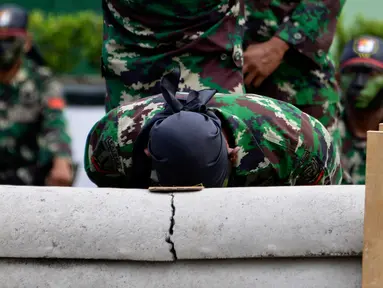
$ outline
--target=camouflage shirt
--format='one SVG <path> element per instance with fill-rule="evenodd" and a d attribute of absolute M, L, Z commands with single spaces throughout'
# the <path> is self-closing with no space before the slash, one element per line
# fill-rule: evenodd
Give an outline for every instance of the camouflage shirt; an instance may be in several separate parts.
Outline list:
<path fill-rule="evenodd" d="M 239 147 L 238 160 L 233 171 L 229 186 L 239 187 L 244 186 L 259 186 L 340 184 L 342 176 L 339 155 L 334 148 L 329 134 L 321 123 L 290 104 L 266 97 L 252 94 L 242 95 L 230 95 L 216 94 L 208 105 L 222 120 L 231 147 Z M 143 126 L 159 112 L 164 110 L 165 104 L 161 94 L 136 101 L 112 110 L 93 126 L 87 138 L 85 152 L 85 168 L 88 176 L 97 186 L 131 187 L 133 165 L 138 164 L 132 161 L 134 144 Z M 109 169 L 100 168 L 96 163 L 108 163 Z"/>
<path fill-rule="evenodd" d="M 50 71 L 46 68 L 35 66 L 32 62 L 25 60 L 22 67 L 15 76 L 10 84 L 0 84 L 0 157 L 2 160 L 0 166 L 0 178 L 8 173 L 8 170 L 15 170 L 21 167 L 26 167 L 36 165 L 46 165 L 55 157 L 71 158 L 71 139 L 66 130 L 67 126 L 63 113 L 63 109 L 65 104 L 61 94 L 60 84 L 52 79 Z M 30 184 L 32 175 L 23 174 L 25 184 Z"/>
<path fill-rule="evenodd" d="M 264 42 L 275 36 L 287 42 L 291 47 L 285 55 L 284 59 L 279 68 L 268 77 L 258 89 L 250 88 L 249 91 L 268 96 L 298 105 L 304 105 L 330 103 L 335 103 L 339 102 L 338 89 L 335 78 L 335 70 L 329 55 L 329 49 L 332 43 L 338 17 L 346 0 L 323 1 L 319 0 L 267 0 L 263 1 L 245 0 L 246 6 L 246 21 L 245 46 L 252 44 Z"/>
<path fill-rule="evenodd" d="M 186 0 L 164 1 L 122 0 L 103 0 L 104 24 L 104 37 L 102 53 L 102 73 L 106 80 L 107 89 L 106 110 L 108 111 L 122 104 L 141 98 L 161 93 L 159 86 L 159 81 L 162 76 L 177 66 L 181 66 L 181 91 L 200 90 L 207 88 L 215 89 L 222 93 L 244 93 L 242 70 L 242 48 L 244 28 L 244 5 L 243 0 Z"/>
<path fill-rule="evenodd" d="M 343 184 L 365 185 L 366 161 L 366 152 L 367 144 L 366 139 L 361 139 L 354 136 L 348 128 L 344 115 L 339 122 L 339 129 L 341 136 L 342 140 L 341 159 L 342 166 L 346 175 L 343 180 Z"/>

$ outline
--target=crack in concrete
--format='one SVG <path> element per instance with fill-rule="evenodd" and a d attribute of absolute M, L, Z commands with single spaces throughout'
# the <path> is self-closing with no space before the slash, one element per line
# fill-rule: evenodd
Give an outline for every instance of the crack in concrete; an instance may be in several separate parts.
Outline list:
<path fill-rule="evenodd" d="M 174 195 L 172 192 L 171 197 L 171 202 L 172 214 L 170 219 L 169 234 L 166 238 L 165 241 L 170 244 L 170 252 L 171 252 L 173 257 L 173 261 L 175 261 L 179 258 L 177 258 L 177 254 L 175 248 L 174 242 L 171 239 L 172 234 L 173 236 L 174 231 L 175 219 L 174 221 L 175 211 L 174 199 Z"/>

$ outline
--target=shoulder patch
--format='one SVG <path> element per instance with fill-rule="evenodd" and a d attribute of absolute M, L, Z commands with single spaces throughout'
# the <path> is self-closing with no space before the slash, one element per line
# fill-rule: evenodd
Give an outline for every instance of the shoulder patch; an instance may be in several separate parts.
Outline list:
<path fill-rule="evenodd" d="M 124 173 L 121 160 L 118 153 L 118 148 L 116 144 L 111 137 L 107 137 L 106 139 L 99 141 L 91 157 L 91 161 L 94 167 L 97 172 L 105 175 L 114 176 L 118 176 Z"/>
<path fill-rule="evenodd" d="M 64 109 L 66 105 L 64 99 L 60 97 L 50 97 L 47 101 L 47 106 L 52 109 L 59 110 L 60 110 Z"/>
<path fill-rule="evenodd" d="M 301 185 L 316 185 L 323 179 L 325 172 L 325 168 L 323 164 L 318 158 L 317 156 L 316 156 L 311 159 L 309 163 L 302 164 L 306 166 L 301 170 L 301 171 L 296 183 L 296 184 Z"/>

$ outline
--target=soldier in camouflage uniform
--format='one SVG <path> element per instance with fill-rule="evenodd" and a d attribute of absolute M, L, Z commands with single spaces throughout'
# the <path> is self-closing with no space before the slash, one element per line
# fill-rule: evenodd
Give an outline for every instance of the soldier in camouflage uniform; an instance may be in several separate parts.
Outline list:
<path fill-rule="evenodd" d="M 98 187 L 146 188 L 151 185 L 174 186 L 191 186 L 201 184 L 207 187 L 275 186 L 306 185 L 331 185 L 340 184 L 342 177 L 339 155 L 334 147 L 328 132 L 320 122 L 290 104 L 267 97 L 250 94 L 215 94 L 216 90 L 193 91 L 189 93 L 176 93 L 180 76 L 176 71 L 162 78 L 161 85 L 162 94 L 157 95 L 132 102 L 113 109 L 94 125 L 87 138 L 85 150 L 85 168 L 88 176 Z"/>
<path fill-rule="evenodd" d="M 335 0 L 331 1 L 311 0 L 286 1 L 282 0 L 273 1 L 269 0 L 265 1 L 246 0 L 246 23 L 244 51 L 244 79 L 247 92 L 261 94 L 290 103 L 319 120 L 330 132 L 339 145 L 339 134 L 337 130 L 337 120 L 339 116 L 339 93 L 335 76 L 335 70 L 329 56 L 329 49 L 332 43 L 338 17 L 346 0 Z"/>
<path fill-rule="evenodd" d="M 342 149 L 341 160 L 345 173 L 343 184 L 365 184 L 366 156 L 366 148 L 367 130 L 379 130 L 379 123 L 383 122 L 383 39 L 373 36 L 363 35 L 348 42 L 344 49 L 340 62 L 340 81 L 343 93 L 342 101 L 344 106 L 340 123 L 340 129 L 342 140 Z"/>
<path fill-rule="evenodd" d="M 161 77 L 175 67 L 181 67 L 182 82 L 179 90 L 186 91 L 193 89 L 199 90 L 207 88 L 214 89 L 222 93 L 244 93 L 242 70 L 242 48 L 244 24 L 244 0 L 193 0 L 157 1 L 103 0 L 104 36 L 102 55 L 102 73 L 106 81 L 107 92 L 106 103 L 106 112 L 121 104 L 160 93 L 159 84 Z"/>
<path fill-rule="evenodd" d="M 68 186 L 72 184 L 71 139 L 67 132 L 66 121 L 63 114 L 63 110 L 65 105 L 59 84 L 51 78 L 51 74 L 48 69 L 36 65 L 24 57 L 30 46 L 31 39 L 27 31 L 28 16 L 25 10 L 15 5 L 0 5 L 0 12 L 0 184 L 19 185 L 37 185 Z"/>

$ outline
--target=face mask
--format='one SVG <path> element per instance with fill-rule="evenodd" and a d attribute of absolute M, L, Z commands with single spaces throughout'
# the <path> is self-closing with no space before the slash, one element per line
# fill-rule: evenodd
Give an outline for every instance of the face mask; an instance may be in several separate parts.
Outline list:
<path fill-rule="evenodd" d="M 358 110 L 364 111 L 375 110 L 381 107 L 383 103 L 383 75 L 373 75 L 366 73 L 357 73 L 348 73 L 341 77 L 341 86 L 344 93 L 344 98 L 343 100 L 347 106 L 352 106 L 353 109 Z"/>
<path fill-rule="evenodd" d="M 0 39 L 0 70 L 2 71 L 6 71 L 10 70 L 21 56 L 23 52 L 23 49 L 25 41 L 23 38 L 19 37 L 11 37 L 4 39 Z"/>

